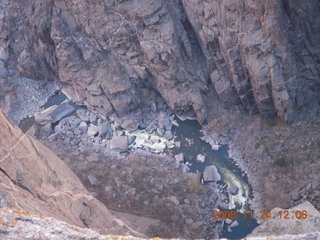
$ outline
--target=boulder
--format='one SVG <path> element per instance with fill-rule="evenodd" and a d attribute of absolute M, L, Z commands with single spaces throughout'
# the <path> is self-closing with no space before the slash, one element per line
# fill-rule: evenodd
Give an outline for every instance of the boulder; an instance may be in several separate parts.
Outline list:
<path fill-rule="evenodd" d="M 203 180 L 207 182 L 217 182 L 221 180 L 221 178 L 220 174 L 219 174 L 217 169 L 216 166 L 212 165 L 210 166 L 206 166 L 203 174 Z"/>
<path fill-rule="evenodd" d="M 79 130 L 84 133 L 85 132 L 87 131 L 88 127 L 87 123 L 84 121 L 82 121 L 79 126 Z"/>
<path fill-rule="evenodd" d="M 239 226 L 239 223 L 236 221 L 235 221 L 229 226 L 232 228 Z"/>
<path fill-rule="evenodd" d="M 197 157 L 197 161 L 201 162 L 201 163 L 205 162 L 205 160 L 206 156 L 202 154 L 198 154 Z"/>
<path fill-rule="evenodd" d="M 111 150 L 115 150 L 120 152 L 124 152 L 127 151 L 128 147 L 128 137 L 126 136 L 114 136 L 110 141 L 110 148 Z"/>
<path fill-rule="evenodd" d="M 184 154 L 182 153 L 180 153 L 176 155 L 175 156 L 176 161 L 180 162 L 184 162 Z"/>
<path fill-rule="evenodd" d="M 98 127 L 95 125 L 91 125 L 88 127 L 87 134 L 90 138 L 91 137 L 96 136 L 98 133 Z"/>
<path fill-rule="evenodd" d="M 93 186 L 98 184 L 98 181 L 96 177 L 92 175 L 89 175 L 87 178 L 90 184 L 93 185 Z"/>
<path fill-rule="evenodd" d="M 138 124 L 133 121 L 134 120 L 128 119 L 124 121 L 121 125 L 122 128 L 130 132 L 134 131 L 138 128 Z"/>
<path fill-rule="evenodd" d="M 164 134 L 164 138 L 168 139 L 166 140 L 171 140 L 173 137 L 173 133 L 172 135 L 171 131 L 166 131 Z"/>
<path fill-rule="evenodd" d="M 87 122 L 89 121 L 89 117 L 87 113 L 89 112 L 85 109 L 78 109 L 76 112 L 76 113 L 81 120 Z"/>
<path fill-rule="evenodd" d="M 98 118 L 96 114 L 92 113 L 90 113 L 89 122 L 90 120 L 90 122 L 95 124 L 97 122 Z"/>
<path fill-rule="evenodd" d="M 233 195 L 236 195 L 238 193 L 239 189 L 237 186 L 233 186 L 228 188 L 228 192 Z"/>
<path fill-rule="evenodd" d="M 98 127 L 98 132 L 99 132 L 98 136 L 102 138 L 105 138 L 111 130 L 111 125 L 109 123 L 105 122 L 106 123 L 101 123 Z"/>
<path fill-rule="evenodd" d="M 130 145 L 134 143 L 136 139 L 136 136 L 129 136 L 128 141 L 129 146 Z"/>
<path fill-rule="evenodd" d="M 164 127 L 161 125 L 160 124 L 157 128 L 157 130 L 156 130 L 158 135 L 161 136 L 163 136 L 165 131 Z"/>
<path fill-rule="evenodd" d="M 47 124 L 43 126 L 39 129 L 38 136 L 40 138 L 44 138 L 49 137 L 52 133 L 53 131 L 51 123 L 47 123 Z"/>
<path fill-rule="evenodd" d="M 66 102 L 59 105 L 54 105 L 44 110 L 45 111 L 35 113 L 35 121 L 40 124 L 43 125 L 47 124 L 48 123 L 54 123 L 58 122 L 65 117 L 75 111 L 75 107 L 70 104 L 67 102 Z"/>
<path fill-rule="evenodd" d="M 229 225 L 233 222 L 232 219 L 227 219 L 229 218 L 225 219 L 225 223 Z"/>
<path fill-rule="evenodd" d="M 216 151 L 220 149 L 220 145 L 216 143 L 212 144 L 211 143 L 211 148 Z"/>

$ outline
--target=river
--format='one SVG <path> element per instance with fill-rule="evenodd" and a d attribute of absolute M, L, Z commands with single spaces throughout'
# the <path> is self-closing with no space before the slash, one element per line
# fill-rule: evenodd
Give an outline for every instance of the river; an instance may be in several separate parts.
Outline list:
<path fill-rule="evenodd" d="M 224 145 L 219 148 L 219 150 L 212 150 L 211 145 L 202 139 L 201 128 L 200 124 L 196 121 L 186 120 L 185 121 L 177 120 L 179 124 L 178 128 L 174 125 L 173 130 L 175 137 L 176 135 L 175 141 L 181 141 L 181 147 L 172 149 L 173 154 L 184 153 L 185 158 L 185 162 L 189 162 L 192 166 L 189 166 L 191 172 L 203 172 L 206 166 L 214 165 L 217 167 L 222 179 L 221 183 L 226 184 L 230 187 L 233 186 L 237 186 L 239 190 L 236 196 L 229 194 L 229 209 L 235 210 L 236 205 L 242 204 L 242 206 L 237 213 L 239 226 L 232 229 L 232 232 L 228 232 L 226 227 L 224 232 L 221 233 L 220 237 L 231 239 L 238 239 L 247 236 L 254 228 L 258 226 L 257 222 L 253 219 L 245 219 L 241 213 L 244 211 L 250 211 L 250 209 L 247 202 L 251 194 L 247 178 L 235 164 L 233 160 L 228 157 L 228 146 Z M 198 154 L 206 155 L 206 160 L 202 163 L 196 160 Z"/>

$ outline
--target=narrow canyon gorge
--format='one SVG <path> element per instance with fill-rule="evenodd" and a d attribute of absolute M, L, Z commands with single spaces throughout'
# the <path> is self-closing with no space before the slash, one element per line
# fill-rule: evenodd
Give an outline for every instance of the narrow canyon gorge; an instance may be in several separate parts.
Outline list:
<path fill-rule="evenodd" d="M 320 0 L 77 0 L 0 0 L 0 239 L 145 239 L 149 238 L 184 239 L 320 239 L 320 48 Z M 214 212 L 227 213 L 237 213 L 238 218 L 213 217 Z M 291 219 L 281 219 L 286 210 Z"/>

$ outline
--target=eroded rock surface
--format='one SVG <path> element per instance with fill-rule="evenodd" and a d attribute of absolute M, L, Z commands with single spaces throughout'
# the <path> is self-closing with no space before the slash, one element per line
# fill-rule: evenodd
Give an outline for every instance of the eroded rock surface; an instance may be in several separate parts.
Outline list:
<path fill-rule="evenodd" d="M 89 227 L 103 233 L 107 231 L 109 232 L 122 233 L 131 232 L 121 222 L 112 217 L 107 208 L 100 202 L 90 195 L 77 177 L 63 161 L 56 156 L 53 152 L 36 140 L 30 138 L 22 133 L 20 129 L 12 124 L 4 114 L 0 111 L 0 208 L 11 208 L 21 210 L 26 210 L 33 214 L 49 216 L 82 227 Z"/>
<path fill-rule="evenodd" d="M 29 78 L 39 80 L 60 80 L 64 85 L 64 91 L 74 100 L 85 104 L 105 118 L 113 113 L 123 116 L 138 109 L 143 105 L 148 105 L 153 110 L 157 109 L 156 100 L 158 92 L 175 113 L 196 117 L 203 124 L 206 120 L 208 111 L 215 107 L 217 101 L 227 108 L 240 103 L 250 112 L 259 112 L 267 118 L 278 116 L 287 121 L 294 121 L 298 113 L 316 114 L 319 101 L 319 72 L 320 4 L 317 0 L 301 1 L 297 0 L 291 1 L 280 0 L 272 1 L 231 0 L 210 2 L 206 0 L 163 1 L 163 0 L 97 1 L 93 4 L 82 0 L 65 1 L 61 0 L 34 0 L 27 2 L 19 0 L 2 2 L 0 6 L 1 13 L 0 38 L 1 75 L 4 88 L 0 93 L 3 99 L 12 90 L 9 71 L 10 68 Z"/>

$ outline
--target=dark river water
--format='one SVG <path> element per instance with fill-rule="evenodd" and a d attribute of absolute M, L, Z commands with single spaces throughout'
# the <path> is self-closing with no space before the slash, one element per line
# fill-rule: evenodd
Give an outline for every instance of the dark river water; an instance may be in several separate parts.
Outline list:
<path fill-rule="evenodd" d="M 192 121 L 188 120 L 184 121 L 178 120 L 179 127 L 174 126 L 173 131 L 176 136 L 175 141 L 181 141 L 181 149 L 173 149 L 173 153 L 176 154 L 183 152 L 185 157 L 185 161 L 193 164 L 189 167 L 191 172 L 203 172 L 206 166 L 214 165 L 217 167 L 222 179 L 222 183 L 228 184 L 228 186 L 239 186 L 239 192 L 236 196 L 230 195 L 229 196 L 231 202 L 230 208 L 234 210 L 235 206 L 231 203 L 237 202 L 241 203 L 243 207 L 237 214 L 239 226 L 232 229 L 232 232 L 228 232 L 226 228 L 220 237 L 231 239 L 238 239 L 247 236 L 254 228 L 258 226 L 257 222 L 253 219 L 247 218 L 246 220 L 241 213 L 244 210 L 250 210 L 246 203 L 250 195 L 250 187 L 247 178 L 235 164 L 233 160 L 228 157 L 228 146 L 225 145 L 220 147 L 220 149 L 216 151 L 212 149 L 210 144 L 201 139 L 202 135 L 200 131 L 202 127 L 200 125 L 197 121 Z M 206 161 L 203 163 L 197 161 L 196 158 L 198 154 L 202 154 L 206 156 Z"/>

